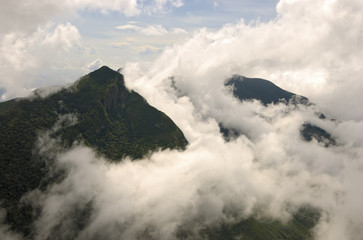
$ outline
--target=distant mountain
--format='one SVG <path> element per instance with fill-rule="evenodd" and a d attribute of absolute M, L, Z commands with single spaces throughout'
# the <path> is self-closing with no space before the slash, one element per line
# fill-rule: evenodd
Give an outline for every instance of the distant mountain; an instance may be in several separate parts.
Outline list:
<path fill-rule="evenodd" d="M 241 101 L 258 100 L 265 105 L 282 103 L 287 104 L 292 104 L 296 105 L 300 104 L 310 106 L 308 105 L 313 105 L 308 98 L 284 90 L 267 80 L 258 78 L 249 78 L 239 75 L 235 75 L 226 81 L 225 86 L 232 87 L 232 94 Z M 311 141 L 314 139 L 322 143 L 327 147 L 332 145 L 336 145 L 336 141 L 332 135 L 323 129 L 310 123 L 304 123 L 301 127 L 300 131 L 301 135 L 305 141 Z M 220 128 L 222 133 L 227 140 L 232 139 L 244 133 L 242 133 L 235 129 L 224 127 L 222 123 L 220 123 Z M 319 118 L 326 118 L 323 114 L 319 113 Z"/>
<path fill-rule="evenodd" d="M 265 105 L 272 104 L 276 104 L 280 102 L 299 104 L 309 104 L 308 98 L 301 96 L 295 94 L 284 90 L 267 80 L 262 79 L 258 78 L 249 78 L 239 75 L 235 75 L 226 81 L 225 86 L 233 86 L 233 92 L 234 96 L 242 101 L 245 100 L 251 100 L 255 99 L 261 101 Z"/>
<path fill-rule="evenodd" d="M 61 178 L 61 172 L 49 177 L 52 159 L 48 159 L 40 153 L 37 144 L 40 137 L 45 134 L 49 135 L 50 139 L 56 139 L 59 145 L 66 149 L 70 147 L 75 142 L 82 142 L 86 145 L 95 149 L 100 154 L 116 162 L 126 156 L 135 159 L 140 158 L 150 152 L 166 148 L 183 150 L 188 143 L 182 132 L 169 117 L 162 112 L 149 105 L 145 99 L 137 93 L 129 90 L 125 87 L 123 75 L 104 66 L 80 79 L 70 87 L 64 88 L 44 98 L 36 91 L 32 98 L 17 99 L 0 103 L 0 198 L 1 206 L 7 210 L 6 222 L 10 224 L 16 230 L 28 235 L 30 234 L 30 223 L 34 217 L 31 207 L 20 203 L 21 197 L 27 192 L 37 188 L 45 188 L 49 183 Z"/>

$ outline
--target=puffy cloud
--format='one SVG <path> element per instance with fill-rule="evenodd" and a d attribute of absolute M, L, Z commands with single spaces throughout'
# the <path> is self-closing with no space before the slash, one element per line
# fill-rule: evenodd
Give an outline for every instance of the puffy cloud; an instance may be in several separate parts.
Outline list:
<path fill-rule="evenodd" d="M 358 239 L 362 237 L 361 226 L 363 213 L 360 205 L 363 195 L 359 189 L 362 178 L 363 144 L 355 138 L 349 138 L 350 132 L 345 129 L 361 130 L 361 125 L 349 122 L 335 123 L 316 117 L 312 108 L 291 109 L 287 106 L 281 105 L 265 107 L 255 102 L 250 102 L 235 104 L 235 100 L 226 94 L 225 103 L 219 106 L 231 111 L 226 112 L 225 118 L 239 118 L 248 114 L 255 122 L 250 131 L 255 132 L 253 141 L 243 136 L 231 142 L 225 142 L 221 136 L 216 119 L 210 116 L 202 116 L 200 109 L 187 96 L 176 98 L 171 87 L 157 88 L 147 85 L 148 92 L 157 96 L 153 99 L 163 105 L 167 112 L 174 117 L 191 143 L 185 152 L 169 151 L 157 152 L 145 159 L 137 161 L 124 160 L 120 163 L 109 163 L 104 159 L 97 157 L 91 149 L 81 146 L 76 146 L 69 151 L 58 154 L 58 166 L 68 171 L 67 177 L 60 183 L 54 185 L 42 193 L 35 191 L 26 198 L 42 208 L 42 214 L 36 225 L 36 239 L 48 239 L 55 235 L 72 238 L 77 234 L 78 239 L 91 239 L 95 236 L 110 239 L 146 237 L 150 239 L 173 239 L 180 228 L 196 232 L 203 226 L 216 226 L 221 221 L 231 221 L 240 220 L 258 213 L 260 217 L 270 217 L 287 221 L 291 213 L 303 205 L 308 204 L 322 210 L 322 218 L 315 230 L 316 239 Z M 330 131 L 342 140 L 342 146 L 325 148 L 316 142 L 307 143 L 303 141 L 299 134 L 300 125 L 306 121 L 312 121 Z M 72 227 L 77 219 L 73 211 L 77 208 L 81 209 L 91 203 L 92 212 L 80 234 Z M 345 137 L 353 141 L 354 145 L 344 142 Z M 238 127 L 244 128 L 245 122 L 240 120 Z M 339 130 L 334 132 L 337 125 Z"/>
<path fill-rule="evenodd" d="M 77 28 L 69 22 L 64 24 L 57 24 L 51 21 L 61 21 L 65 18 L 75 16 L 80 11 L 98 11 L 106 14 L 110 12 L 119 12 L 129 16 L 133 16 L 146 12 L 150 13 L 150 9 L 155 9 L 151 12 L 164 11 L 164 8 L 177 7 L 182 6 L 182 1 L 158 1 L 142 2 L 134 0 L 108 0 L 104 1 L 92 0 L 68 0 L 60 2 L 52 0 L 48 1 L 24 0 L 13 2 L 4 2 L 0 11 L 0 60 L 3 77 L 0 81 L 2 91 L 1 100 L 27 95 L 32 88 L 40 87 L 44 85 L 59 84 L 72 80 L 84 74 L 91 54 L 88 47 L 84 46 L 80 43 L 81 37 Z M 146 34 L 163 34 L 163 27 L 156 26 L 144 30 Z"/>
<path fill-rule="evenodd" d="M 252 143 L 243 143 L 252 149 L 232 153 L 235 162 L 240 156 L 251 155 L 254 160 L 247 172 L 240 174 L 247 176 L 256 170 L 254 179 L 264 179 L 263 183 L 256 189 L 249 184 L 251 196 L 257 191 L 268 191 L 254 197 L 255 203 L 268 201 L 272 204 L 265 212 L 277 217 L 282 215 L 286 201 L 293 204 L 309 203 L 323 210 L 323 218 L 315 230 L 318 239 L 360 239 L 362 235 L 362 211 L 357 203 L 363 201 L 359 185 L 363 161 L 362 138 L 356 134 L 362 131 L 361 90 L 363 86 L 362 71 L 362 16 L 363 4 L 359 1 L 353 1 L 349 4 L 342 1 L 286 1 L 282 0 L 277 7 L 279 16 L 274 20 L 267 23 L 246 23 L 229 24 L 214 33 L 204 29 L 198 32 L 188 41 L 169 48 L 145 71 L 139 64 L 129 64 L 124 70 L 129 88 L 138 90 L 153 105 L 164 111 L 176 121 L 191 142 L 208 142 L 206 132 L 217 131 L 216 122 L 222 122 L 247 134 Z M 224 81 L 235 73 L 253 77 L 261 77 L 270 79 L 278 85 L 295 93 L 307 96 L 318 105 L 317 109 L 302 109 L 291 111 L 282 106 L 266 108 L 253 102 L 241 104 L 231 98 L 224 87 Z M 342 145 L 335 148 L 323 148 L 316 143 L 305 143 L 301 141 L 299 134 L 300 125 L 307 121 L 322 127 L 337 136 Z M 317 111 L 321 111 L 342 121 L 335 123 L 319 119 L 313 113 Z M 170 76 L 175 82 L 178 92 L 172 97 L 173 90 L 170 90 Z M 216 150 L 228 156 L 229 152 L 215 146 Z M 210 158 L 212 163 L 227 159 L 222 156 L 218 159 Z M 240 200 L 241 205 L 249 206 L 248 201 Z M 216 182 L 223 182 L 224 178 L 220 177 Z M 198 116 L 200 121 L 193 119 L 193 115 Z M 219 156 L 214 151 L 210 156 Z M 225 171 L 223 176 L 230 176 Z M 263 184 L 267 189 L 260 189 Z"/>
<path fill-rule="evenodd" d="M 80 43 L 80 35 L 77 28 L 70 23 L 55 25 L 51 24 L 39 29 L 30 35 L 19 33 L 11 33 L 7 34 L 1 39 L 0 46 L 0 55 L 1 69 L 3 76 L 0 81 L 1 86 L 7 91 L 1 96 L 3 100 L 19 96 L 25 96 L 34 88 L 46 85 L 65 83 L 73 81 L 74 75 L 79 76 L 82 74 L 80 60 L 74 57 L 85 50 Z M 69 69 L 66 72 L 62 71 L 65 67 Z M 73 78 L 69 78 L 66 74 L 70 74 Z"/>
<path fill-rule="evenodd" d="M 21 32 L 30 33 L 33 31 L 35 31 L 38 26 L 48 22 L 48 20 L 59 16 L 64 13 L 65 9 L 64 9 L 62 4 L 57 4 L 57 2 L 52 0 L 48 1 L 24 0 L 18 0 L 20 1 L 6 2 L 7 1 L 2 2 L 2 7 L 0 10 L 0 38 L 4 34 L 11 32 Z"/>
<path fill-rule="evenodd" d="M 258 213 L 263 216 L 287 220 L 293 211 L 306 203 L 322 210 L 322 217 L 313 232 L 317 239 L 361 239 L 363 218 L 361 204 L 363 197 L 361 189 L 363 162 L 363 140 L 360 133 L 363 129 L 361 112 L 355 110 L 360 106 L 361 64 L 362 43 L 358 41 L 361 33 L 361 18 L 357 10 L 361 5 L 357 0 L 348 5 L 339 1 L 281 1 L 278 7 L 279 17 L 268 23 L 255 23 L 247 25 L 243 22 L 227 25 L 215 32 L 201 30 L 187 41 L 169 48 L 150 66 L 135 63 L 129 64 L 123 69 L 127 86 L 141 93 L 148 101 L 171 117 L 183 131 L 190 143 L 186 152 L 168 151 L 158 152 L 143 160 L 133 162 L 126 159 L 121 164 L 110 164 L 96 157 L 92 150 L 79 146 L 58 156 L 59 164 L 70 171 L 64 182 L 54 185 L 49 191 L 41 194 L 43 214 L 38 223 L 38 236 L 48 236 L 59 223 L 69 223 L 72 206 L 79 202 L 84 205 L 92 200 L 94 210 L 87 225 L 78 236 L 81 240 L 97 234 L 102 238 L 135 238 L 143 233 L 152 239 L 172 239 L 180 227 L 214 226 L 219 221 L 239 220 Z M 255 101 L 241 103 L 232 97 L 224 85 L 226 78 L 236 73 L 252 77 L 264 77 L 289 90 L 310 97 L 318 106 L 302 107 L 279 105 L 265 107 Z M 306 121 L 325 129 L 336 137 L 339 145 L 326 148 L 315 141 L 305 143 L 300 136 L 300 128 Z M 229 142 L 224 142 L 217 125 L 220 121 L 247 134 Z M 339 121 L 319 119 L 315 114 L 320 108 L 334 116 L 342 116 Z M 170 76 L 174 80 L 177 90 L 171 87 Z M 345 16 L 350 18 L 354 25 L 348 25 Z"/>
<path fill-rule="evenodd" d="M 324 111 L 337 118 L 352 119 L 358 120 L 363 118 L 362 111 L 359 110 L 362 100 L 360 92 L 363 83 L 362 78 L 362 25 L 361 13 L 363 8 L 361 1 L 354 1 L 349 4 L 339 1 L 320 1 L 316 3 L 305 1 L 280 1 L 277 7 L 278 17 L 267 23 L 256 22 L 247 24 L 242 21 L 236 24 L 228 24 L 216 32 L 211 32 L 204 29 L 198 32 L 189 40 L 165 51 L 150 70 L 151 74 L 156 75 L 161 72 L 170 76 L 179 76 L 179 87 L 183 89 L 185 81 L 208 78 L 213 79 L 216 84 L 232 74 L 237 73 L 253 77 L 262 77 L 271 80 L 278 85 L 289 90 L 308 97 L 320 106 Z M 203 89 L 202 80 L 193 82 L 193 89 Z M 315 3 L 317 7 L 312 7 Z"/>
<path fill-rule="evenodd" d="M 47 46 L 51 46 L 54 48 L 61 48 L 66 51 L 67 51 L 72 48 L 75 44 L 76 43 L 78 43 L 80 39 L 80 35 L 78 30 L 76 27 L 69 23 L 65 24 L 61 24 L 56 27 L 53 33 L 49 33 L 45 38 L 42 44 Z"/>

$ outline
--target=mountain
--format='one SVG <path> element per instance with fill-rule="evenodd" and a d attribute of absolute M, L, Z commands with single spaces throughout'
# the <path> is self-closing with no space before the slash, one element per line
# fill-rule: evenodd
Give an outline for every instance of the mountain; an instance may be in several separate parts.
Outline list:
<path fill-rule="evenodd" d="M 276 104 L 280 102 L 291 102 L 295 104 L 309 104 L 308 98 L 301 96 L 295 94 L 284 90 L 267 80 L 262 79 L 258 78 L 249 78 L 242 76 L 234 75 L 224 84 L 227 86 L 233 86 L 232 90 L 234 96 L 242 101 L 245 100 L 251 100 L 255 99 L 261 101 L 265 105 L 272 104 Z"/>
<path fill-rule="evenodd" d="M 81 78 L 71 86 L 62 89 L 44 98 L 36 90 L 32 98 L 16 99 L 0 103 L 0 194 L 1 206 L 7 210 L 6 222 L 10 224 L 14 229 L 26 235 L 30 234 L 30 223 L 34 217 L 31 207 L 21 203 L 20 199 L 27 192 L 38 188 L 43 189 L 50 183 L 62 179 L 62 172 L 57 172 L 50 175 L 52 167 L 52 156 L 47 157 L 41 154 L 38 144 L 41 138 L 45 136 L 49 137 L 47 141 L 56 140 L 58 145 L 65 149 L 70 148 L 74 142 L 81 142 L 95 150 L 100 154 L 113 161 L 118 161 L 124 157 L 135 159 L 141 158 L 150 152 L 166 148 L 183 150 L 188 143 L 182 132 L 168 116 L 148 104 L 146 100 L 136 92 L 128 90 L 125 86 L 123 75 L 105 66 Z"/>
<path fill-rule="evenodd" d="M 66 173 L 54 166 L 55 153 L 65 151 L 80 142 L 96 150 L 98 154 L 104 156 L 111 161 L 119 161 L 126 156 L 136 160 L 153 151 L 166 148 L 183 150 L 188 143 L 181 131 L 168 116 L 149 105 L 144 98 L 137 93 L 126 88 L 124 78 L 121 74 L 107 67 L 103 67 L 81 78 L 71 86 L 50 90 L 50 96 L 48 89 L 36 90 L 31 98 L 15 99 L 0 104 L 0 199 L 1 207 L 7 210 L 6 223 L 10 225 L 11 229 L 21 233 L 28 239 L 32 239 L 32 223 L 39 217 L 39 212 L 26 202 L 22 201 L 24 194 L 35 189 L 43 191 L 52 184 L 63 180 Z M 298 210 L 287 224 L 276 220 L 259 218 L 237 219 L 231 222 L 221 222 L 211 226 L 205 226 L 197 221 L 192 221 L 180 226 L 176 234 L 176 239 L 312 239 L 311 229 L 315 226 L 321 216 L 318 210 L 305 206 Z M 266 105 L 281 102 L 291 102 L 295 99 L 303 99 L 303 103 L 309 103 L 306 97 L 295 98 L 295 94 L 287 92 L 266 80 L 257 80 L 234 76 L 226 85 L 233 86 L 233 93 L 239 100 L 256 99 L 260 100 Z M 74 236 L 65 239 L 72 239 L 80 230 L 86 226 L 92 207 L 92 202 L 75 209 L 72 217 L 77 229 L 73 229 L 64 236 Z M 52 239 L 64 239 L 58 235 L 67 230 L 63 226 L 53 232 Z M 305 137 L 317 138 L 325 134 L 319 130 Z M 147 234 L 143 237 L 142 233 L 139 239 L 150 239 Z M 195 224 L 200 231 L 193 231 Z M 307 123 L 307 128 L 315 128 Z"/>
<path fill-rule="evenodd" d="M 258 78 L 249 78 L 239 75 L 235 75 L 226 81 L 225 86 L 232 88 L 232 94 L 241 101 L 258 100 L 266 106 L 270 104 L 276 104 L 280 103 L 287 104 L 299 105 L 299 104 L 307 106 L 313 105 L 308 98 L 284 90 L 267 80 Z M 335 138 L 325 130 L 308 122 L 301 125 L 300 133 L 303 139 L 309 142 L 314 139 L 321 143 L 327 147 L 337 144 Z M 229 140 L 239 136 L 242 133 L 235 129 L 224 127 L 222 122 L 220 125 L 220 130 L 226 140 Z M 319 113 L 319 118 L 326 119 L 323 114 Z"/>

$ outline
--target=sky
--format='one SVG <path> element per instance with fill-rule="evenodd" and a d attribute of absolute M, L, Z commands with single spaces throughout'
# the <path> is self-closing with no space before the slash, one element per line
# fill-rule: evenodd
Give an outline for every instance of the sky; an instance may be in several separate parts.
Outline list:
<path fill-rule="evenodd" d="M 0 82 L 0 97 L 2 101 L 17 97 L 27 96 L 32 89 L 47 86 L 69 83 L 102 65 L 106 65 L 116 69 L 123 67 L 129 62 L 151 62 L 162 52 L 164 48 L 187 39 L 200 29 L 204 28 L 216 30 L 226 24 L 244 19 L 248 22 L 257 20 L 268 21 L 276 16 L 275 5 L 277 1 L 208 1 L 194 0 L 190 1 L 176 0 L 150 0 L 146 1 L 124 0 L 93 1 L 89 0 L 79 1 L 68 0 L 61 3 L 54 1 L 22 0 L 12 4 L 2 0 L 0 32 L 1 46 L 0 54 L 1 68 L 3 76 Z"/>
<path fill-rule="evenodd" d="M 94 202 L 94 212 L 86 228 L 76 238 L 89 239 L 97 233 L 104 239 L 136 239 L 140 232 L 148 232 L 152 239 L 172 239 L 179 227 L 209 226 L 234 218 L 224 210 L 231 209 L 238 220 L 258 214 L 286 221 L 296 209 L 306 204 L 320 209 L 323 215 L 313 233 L 318 240 L 354 240 L 363 238 L 362 184 L 363 180 L 363 113 L 361 107 L 363 100 L 363 2 L 359 0 L 202 1 L 163 0 L 145 1 L 94 1 L 88 0 L 41 3 L 37 1 L 3 2 L 0 17 L 1 41 L 0 60 L 2 100 L 27 95 L 32 88 L 73 82 L 79 77 L 102 65 L 108 65 L 116 70 L 121 66 L 127 87 L 140 93 L 149 103 L 167 114 L 182 130 L 189 142 L 187 149 L 183 152 L 169 150 L 157 152 L 140 161 L 125 159 L 119 164 L 110 164 L 87 147 L 79 144 L 70 149 L 56 154 L 58 167 L 70 171 L 65 180 L 44 191 L 33 190 L 23 199 L 41 207 L 41 218 L 35 223 L 35 239 L 49 239 L 54 234 L 69 234 L 73 232 L 55 232 L 60 226 L 68 229 L 72 224 L 72 209 L 80 203 Z M 241 103 L 233 97 L 223 83 L 234 74 L 268 79 L 282 88 L 309 98 L 315 105 L 294 107 L 281 104 L 265 106 L 256 101 Z M 305 142 L 300 135 L 301 125 L 308 122 L 323 128 L 336 138 L 338 145 L 327 147 L 317 141 Z M 233 141 L 225 142 L 219 131 L 218 123 L 245 133 Z M 49 140 L 50 131 L 41 134 L 38 141 L 39 149 L 53 155 L 56 142 Z M 22 239 L 5 225 L 0 225 L 0 236 L 6 239 Z M 317 112 L 323 112 L 328 118 L 319 119 Z M 173 76 L 177 92 L 169 83 Z M 78 118 L 74 115 L 68 117 L 74 122 Z"/>

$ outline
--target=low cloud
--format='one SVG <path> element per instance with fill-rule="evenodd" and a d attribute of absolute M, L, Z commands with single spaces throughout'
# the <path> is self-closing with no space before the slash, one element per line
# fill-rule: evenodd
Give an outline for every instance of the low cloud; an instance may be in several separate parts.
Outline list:
<path fill-rule="evenodd" d="M 6 211 L 4 209 L 0 208 L 0 238 L 4 240 L 22 240 L 23 238 L 18 234 L 12 231 L 11 232 L 10 226 L 3 223 L 6 215 Z"/>
<path fill-rule="evenodd" d="M 361 205 L 363 201 L 362 183 L 363 159 L 363 117 L 361 109 L 362 69 L 362 2 L 358 0 L 348 2 L 340 1 L 301 1 L 281 0 L 277 7 L 278 17 L 267 23 L 243 23 L 229 24 L 214 33 L 203 28 L 187 41 L 166 49 L 155 62 L 148 66 L 137 63 L 130 63 L 123 69 L 127 86 L 143 95 L 149 103 L 169 115 L 183 131 L 190 144 L 185 152 L 171 151 L 158 152 L 140 161 L 125 159 L 120 164 L 112 164 L 97 156 L 91 149 L 78 145 L 68 151 L 57 154 L 58 166 L 69 172 L 63 182 L 53 185 L 45 192 L 34 192 L 27 197 L 28 201 L 40 202 L 42 216 L 36 223 L 36 239 L 45 239 L 57 234 L 65 234 L 68 238 L 89 239 L 95 238 L 124 239 L 142 238 L 149 239 L 169 239 L 175 236 L 180 228 L 198 232 L 194 227 L 214 226 L 220 221 L 237 221 L 259 213 L 266 217 L 287 220 L 296 209 L 307 204 L 322 210 L 322 216 L 314 231 L 314 236 L 320 240 L 363 239 L 363 213 Z M 290 91 L 309 97 L 318 106 L 294 107 L 281 104 L 265 107 L 256 101 L 240 103 L 224 88 L 224 81 L 233 74 L 241 74 L 250 77 L 263 77 Z M 304 142 L 300 135 L 300 127 L 306 122 L 311 122 L 333 134 L 340 144 L 326 148 L 316 141 Z M 246 134 L 230 142 L 225 142 L 219 131 L 218 122 L 240 130 Z M 74 209 L 83 209 L 82 213 L 87 213 L 86 205 L 92 210 L 79 233 L 74 228 Z M 339 120 L 319 119 L 315 112 L 322 112 Z M 21 42 L 13 41 L 15 46 L 25 52 Z M 174 79 L 178 91 L 171 87 L 170 76 Z"/>
<path fill-rule="evenodd" d="M 188 96 L 176 98 L 171 87 L 163 89 L 151 89 L 173 114 L 179 121 L 179 125 L 187 137 L 190 143 L 187 149 L 183 152 L 169 150 L 155 153 L 146 159 L 135 161 L 125 159 L 120 163 L 110 163 L 105 159 L 99 158 L 93 150 L 78 144 L 68 151 L 56 155 L 58 168 L 67 170 L 66 178 L 60 183 L 53 185 L 45 192 L 33 191 L 26 199 L 41 207 L 41 216 L 36 223 L 36 239 L 45 239 L 60 235 L 67 238 L 88 239 L 104 238 L 111 239 L 174 239 L 181 229 L 196 235 L 200 229 L 207 226 L 216 227 L 221 221 L 232 222 L 255 216 L 272 218 L 287 221 L 299 207 L 309 205 L 322 210 L 322 217 L 314 232 L 317 239 L 358 239 L 362 237 L 361 227 L 363 213 L 360 206 L 363 196 L 359 190 L 362 179 L 363 144 L 356 139 L 349 137 L 350 133 L 342 129 L 360 129 L 360 125 L 344 122 L 336 123 L 318 118 L 311 107 L 292 108 L 283 104 L 265 107 L 257 102 L 237 103 L 229 94 L 221 93 L 226 100 L 224 108 L 232 112 L 225 114 L 225 118 L 240 118 L 246 114 L 255 121 L 250 123 L 250 133 L 254 138 L 241 137 L 231 142 L 225 142 L 219 131 L 218 122 L 214 117 L 204 115 Z M 301 137 L 299 129 L 305 121 L 313 122 L 329 131 L 336 128 L 341 130 L 333 132 L 341 142 L 340 146 L 326 148 L 315 141 L 306 143 Z M 85 222 L 79 232 L 75 208 Z M 245 119 L 235 125 L 245 130 Z M 344 138 L 350 138 L 355 144 L 345 143 Z"/>

